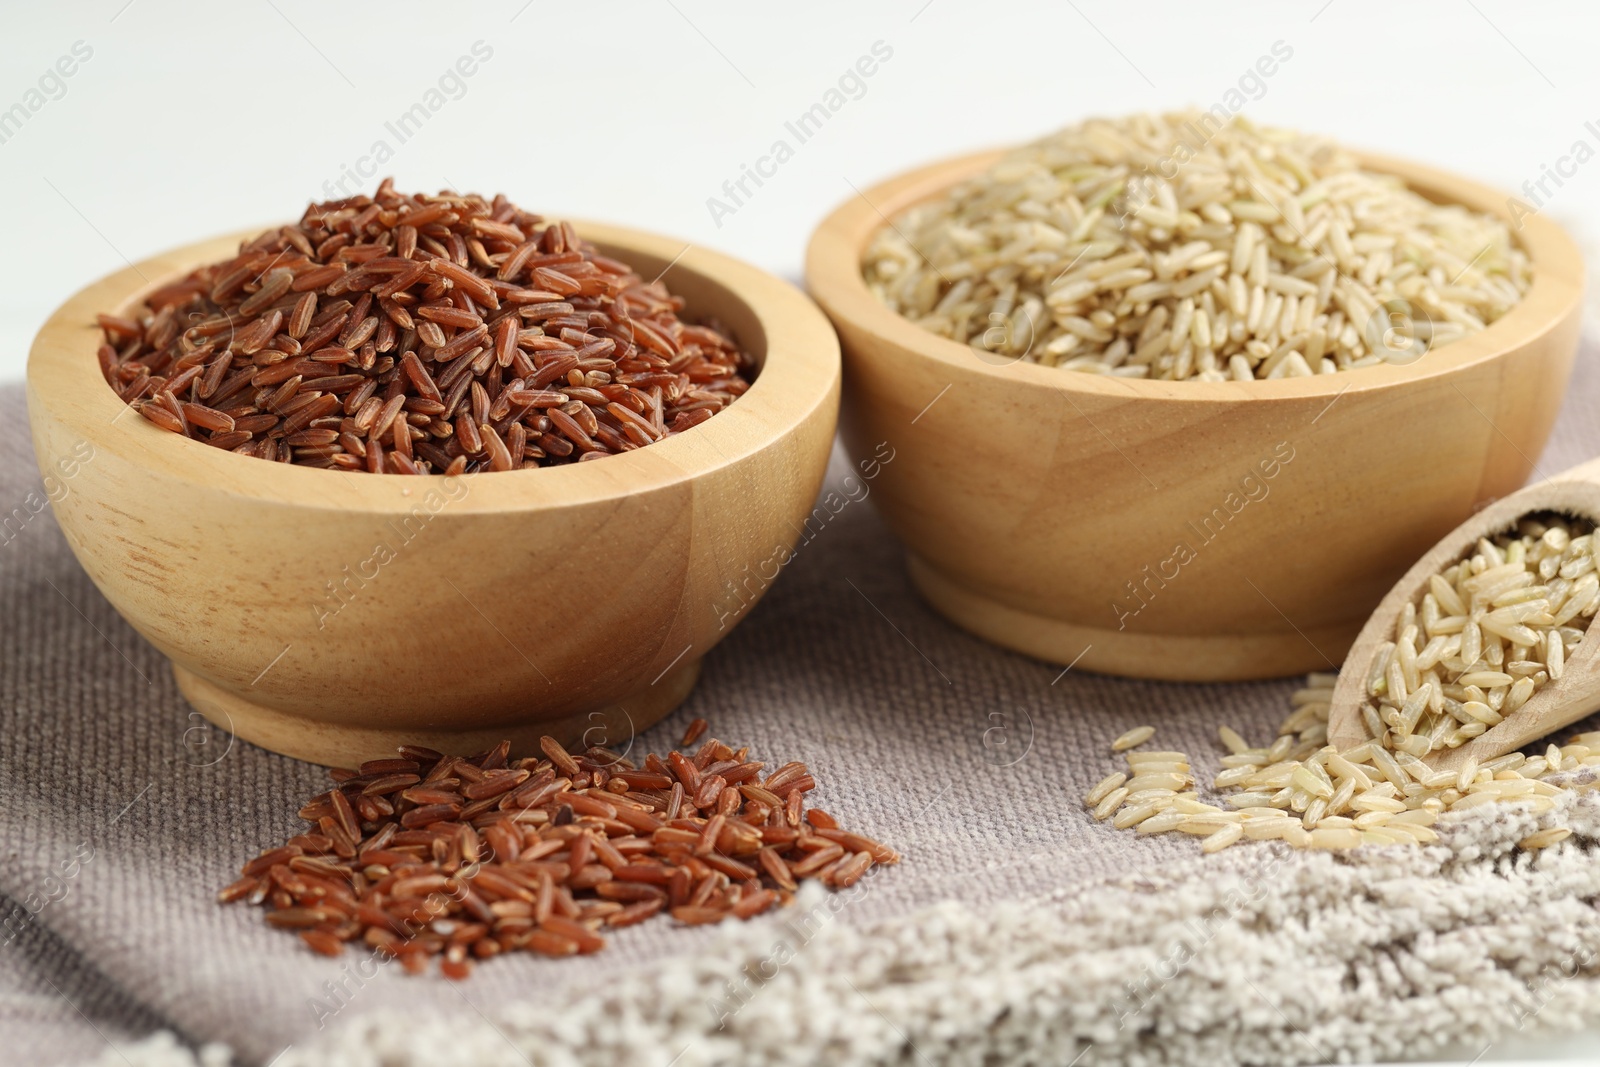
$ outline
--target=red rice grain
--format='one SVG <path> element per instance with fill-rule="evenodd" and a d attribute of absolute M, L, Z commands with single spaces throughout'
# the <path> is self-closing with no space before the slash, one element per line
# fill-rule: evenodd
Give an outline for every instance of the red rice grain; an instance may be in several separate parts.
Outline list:
<path fill-rule="evenodd" d="M 634 925 L 665 911 L 686 926 L 747 919 L 792 902 L 800 880 L 810 877 L 836 889 L 854 885 L 875 865 L 899 862 L 895 849 L 837 827 L 836 819 L 802 804 L 815 782 L 802 763 L 785 763 L 756 786 L 763 765 L 716 739 L 706 740 L 694 754 L 647 755 L 641 766 L 598 747 L 575 756 L 552 737 L 543 737 L 540 756 L 511 760 L 509 741 L 472 757 L 455 757 L 409 745 L 397 757 L 329 772 L 335 787 L 311 799 L 298 812 L 311 828 L 243 865 L 241 878 L 217 893 L 219 902 L 263 905 L 269 925 L 294 932 L 316 953 L 333 956 L 355 943 L 400 961 L 406 973 L 424 973 L 435 956 L 445 977 L 466 978 L 476 960 L 519 949 L 557 958 L 598 951 L 606 945 L 601 931 Z M 685 747 L 704 733 L 704 720 L 694 720 L 685 735 Z"/>
<path fill-rule="evenodd" d="M 679 748 L 686 748 L 692 745 L 702 737 L 708 727 L 707 721 L 702 718 L 696 718 L 690 722 L 679 744 Z"/>
<path fill-rule="evenodd" d="M 550 466 L 629 451 L 693 428 L 748 390 L 755 363 L 720 326 L 683 323 L 684 300 L 578 239 L 571 226 L 527 213 L 501 196 L 399 194 L 386 178 L 375 193 L 310 205 L 298 223 L 270 230 L 243 244 L 238 255 L 156 289 L 130 314 L 97 316 L 104 339 L 98 357 L 105 378 L 122 399 L 159 428 L 257 458 L 350 471 L 457 474 Z"/>

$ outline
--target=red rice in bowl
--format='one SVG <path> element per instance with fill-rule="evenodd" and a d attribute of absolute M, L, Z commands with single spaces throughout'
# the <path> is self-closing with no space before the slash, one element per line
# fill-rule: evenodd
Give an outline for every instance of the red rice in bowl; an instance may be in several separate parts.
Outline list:
<path fill-rule="evenodd" d="M 153 424 L 213 446 L 264 459 L 342 470 L 410 474 L 499 471 L 589 460 L 642 447 L 699 425 L 749 389 L 755 363 L 716 323 L 690 324 L 679 318 L 684 301 L 581 240 L 568 222 L 547 222 L 499 196 L 399 194 L 386 179 L 373 194 L 310 205 L 298 223 L 270 230 L 244 244 L 234 259 L 209 265 L 154 291 L 132 315 L 101 314 L 100 365 L 110 386 Z"/>

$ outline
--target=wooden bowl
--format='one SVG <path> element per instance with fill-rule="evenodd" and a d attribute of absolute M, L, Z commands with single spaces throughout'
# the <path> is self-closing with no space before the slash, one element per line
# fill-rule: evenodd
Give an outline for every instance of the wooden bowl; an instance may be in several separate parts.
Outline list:
<path fill-rule="evenodd" d="M 27 394 L 38 463 L 48 473 L 72 461 L 71 491 L 53 505 L 68 541 L 90 577 L 130 624 L 171 659 L 183 695 L 210 720 L 263 747 L 320 763 L 350 765 L 411 742 L 458 754 L 483 749 L 507 737 L 525 751 L 543 734 L 619 748 L 682 702 L 698 676 L 701 658 L 746 612 L 766 586 L 745 581 L 744 565 L 786 557 L 820 488 L 835 431 L 840 375 L 837 340 L 823 315 L 794 287 L 739 261 L 670 238 L 578 221 L 578 233 L 649 278 L 663 272 L 692 315 L 718 318 L 761 363 L 753 388 L 710 421 L 659 443 L 597 462 L 459 477 L 356 474 L 273 463 L 221 451 L 157 428 L 127 408 L 99 375 L 94 315 L 131 307 L 143 294 L 195 267 L 234 254 L 244 234 L 205 241 L 159 256 L 80 290 L 50 317 L 31 348 Z"/>
<path fill-rule="evenodd" d="M 812 235 L 805 269 L 809 287 L 840 333 L 845 355 L 844 440 L 857 458 L 888 440 L 898 453 L 873 487 L 881 512 L 906 547 L 911 577 L 925 598 L 953 622 L 991 641 L 1050 661 L 1113 674 L 1179 680 L 1251 679 L 1336 667 L 1372 608 L 1417 556 L 1476 509 L 1523 484 L 1552 427 L 1578 341 L 1583 272 L 1579 253 L 1561 228 L 1539 215 L 1525 219 L 1517 236 L 1532 260 L 1536 279 L 1523 301 L 1484 332 L 1430 351 L 1414 362 L 1310 378 L 1234 383 L 1144 381 L 1096 376 L 1021 361 L 995 366 L 966 345 L 928 332 L 883 306 L 866 288 L 859 266 L 862 251 L 885 220 L 988 167 L 1001 153 L 990 152 L 931 165 L 873 187 L 833 212 Z M 1367 155 L 1366 166 L 1399 175 L 1423 195 L 1507 217 L 1503 193 L 1415 164 Z"/>

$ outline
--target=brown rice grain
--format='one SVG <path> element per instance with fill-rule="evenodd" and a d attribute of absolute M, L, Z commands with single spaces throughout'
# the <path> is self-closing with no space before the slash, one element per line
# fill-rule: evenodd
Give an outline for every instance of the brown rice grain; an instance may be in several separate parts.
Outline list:
<path fill-rule="evenodd" d="M 1130 730 L 1117 738 L 1112 745 L 1112 751 L 1121 752 L 1135 747 L 1142 744 L 1153 736 L 1155 732 L 1155 728 L 1151 726 L 1141 726 Z"/>

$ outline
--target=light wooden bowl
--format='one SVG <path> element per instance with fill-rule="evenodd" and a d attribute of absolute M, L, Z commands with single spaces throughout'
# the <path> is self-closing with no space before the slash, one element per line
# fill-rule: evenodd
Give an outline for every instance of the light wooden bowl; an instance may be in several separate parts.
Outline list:
<path fill-rule="evenodd" d="M 1578 339 L 1584 268 L 1567 234 L 1540 215 L 1525 219 L 1518 235 L 1537 273 L 1528 296 L 1486 331 L 1429 352 L 1409 366 L 1387 365 L 1315 378 L 1236 383 L 1138 381 L 1088 375 L 1022 362 L 994 366 L 968 346 L 930 333 L 887 309 L 868 290 L 858 269 L 862 250 L 887 219 L 989 166 L 1001 153 L 991 152 L 930 165 L 873 187 L 833 212 L 812 236 L 805 270 L 809 288 L 838 329 L 845 353 L 844 440 L 859 458 L 887 439 L 898 452 L 873 489 L 882 513 L 907 550 L 910 575 L 927 601 L 958 625 L 999 644 L 1051 661 L 1114 674 L 1178 680 L 1251 679 L 1337 667 L 1371 609 L 1417 556 L 1476 509 L 1523 484 L 1547 437 L 1564 393 Z M 1503 193 L 1415 164 L 1368 155 L 1367 166 L 1399 175 L 1424 195 L 1506 216 Z"/>
<path fill-rule="evenodd" d="M 507 738 L 528 750 L 542 733 L 620 748 L 684 700 L 705 656 L 763 591 L 742 580 L 744 565 L 786 556 L 820 488 L 836 426 L 840 373 L 837 341 L 824 316 L 797 289 L 749 265 L 677 240 L 580 221 L 577 232 L 648 278 L 662 272 L 693 315 L 716 317 L 761 361 L 753 388 L 713 420 L 657 444 L 597 462 L 457 478 L 355 474 L 277 464 L 218 450 L 156 428 L 125 407 L 97 370 L 95 313 L 121 310 L 164 281 L 236 252 L 242 234 L 205 241 L 154 258 L 82 289 L 53 314 L 32 346 L 27 397 L 40 468 L 87 454 L 54 512 L 80 562 L 102 592 L 135 628 L 171 659 L 181 691 L 207 718 L 264 747 L 318 763 L 350 765 L 410 742 L 461 754 Z"/>

